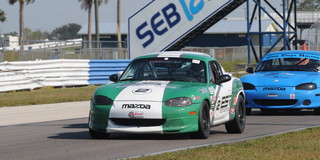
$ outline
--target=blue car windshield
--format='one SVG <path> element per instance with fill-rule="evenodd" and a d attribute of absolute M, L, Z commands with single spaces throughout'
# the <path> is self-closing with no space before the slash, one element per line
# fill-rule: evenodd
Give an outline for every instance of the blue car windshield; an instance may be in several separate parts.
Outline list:
<path fill-rule="evenodd" d="M 179 58 L 149 58 L 147 59 L 139 59 L 132 62 L 124 72 L 120 78 L 120 81 L 137 80 L 160 80 L 177 81 L 194 82 L 207 83 L 206 72 L 206 66 L 204 62 L 200 60 L 193 59 Z"/>
<path fill-rule="evenodd" d="M 265 60 L 259 63 L 255 71 L 255 72 L 272 71 L 313 71 L 318 72 L 320 68 L 319 69 L 320 64 L 320 60 L 305 58 L 277 58 L 273 59 Z"/>

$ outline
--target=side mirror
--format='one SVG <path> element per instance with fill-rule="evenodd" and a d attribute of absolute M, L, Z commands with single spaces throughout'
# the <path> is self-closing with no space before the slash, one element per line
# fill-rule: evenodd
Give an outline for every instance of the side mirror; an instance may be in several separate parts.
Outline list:
<path fill-rule="evenodd" d="M 111 74 L 113 75 L 109 76 L 109 80 L 113 82 L 117 82 L 119 80 L 118 77 L 119 79 L 118 74 Z"/>
<path fill-rule="evenodd" d="M 246 70 L 247 73 L 253 73 L 254 71 L 253 72 L 253 67 L 248 67 Z"/>
<path fill-rule="evenodd" d="M 223 84 L 221 83 L 227 82 L 231 80 L 231 76 L 229 75 L 222 75 L 218 78 L 217 83 L 218 85 Z"/>

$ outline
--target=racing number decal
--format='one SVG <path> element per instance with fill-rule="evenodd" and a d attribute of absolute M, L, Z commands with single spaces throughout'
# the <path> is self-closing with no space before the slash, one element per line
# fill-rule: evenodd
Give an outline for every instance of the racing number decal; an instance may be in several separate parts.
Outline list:
<path fill-rule="evenodd" d="M 217 103 L 217 107 L 216 110 L 218 110 L 228 107 L 229 102 L 229 98 L 228 97 L 230 96 L 223 96 L 220 101 L 220 98 Z"/>

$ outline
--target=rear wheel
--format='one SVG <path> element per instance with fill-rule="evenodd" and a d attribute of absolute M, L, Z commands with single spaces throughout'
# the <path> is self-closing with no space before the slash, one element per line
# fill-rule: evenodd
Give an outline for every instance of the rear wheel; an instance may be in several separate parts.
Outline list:
<path fill-rule="evenodd" d="M 205 101 L 204 101 L 201 106 L 200 109 L 198 123 L 198 128 L 199 128 L 197 132 L 191 134 L 195 138 L 203 139 L 207 139 L 209 137 L 210 133 L 210 123 L 209 110 L 209 106 L 207 102 Z"/>
<path fill-rule="evenodd" d="M 228 133 L 242 133 L 244 131 L 246 123 L 246 110 L 244 100 L 244 98 L 240 95 L 238 98 L 235 110 L 235 118 L 231 121 L 225 124 L 225 127 Z"/>

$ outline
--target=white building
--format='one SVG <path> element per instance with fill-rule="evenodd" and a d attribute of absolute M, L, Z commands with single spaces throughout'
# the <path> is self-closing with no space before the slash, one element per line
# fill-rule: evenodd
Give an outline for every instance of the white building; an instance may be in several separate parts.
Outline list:
<path fill-rule="evenodd" d="M 7 36 L 1 35 L 0 38 L 0 47 L 15 47 L 19 46 L 19 37 L 15 36 Z"/>

